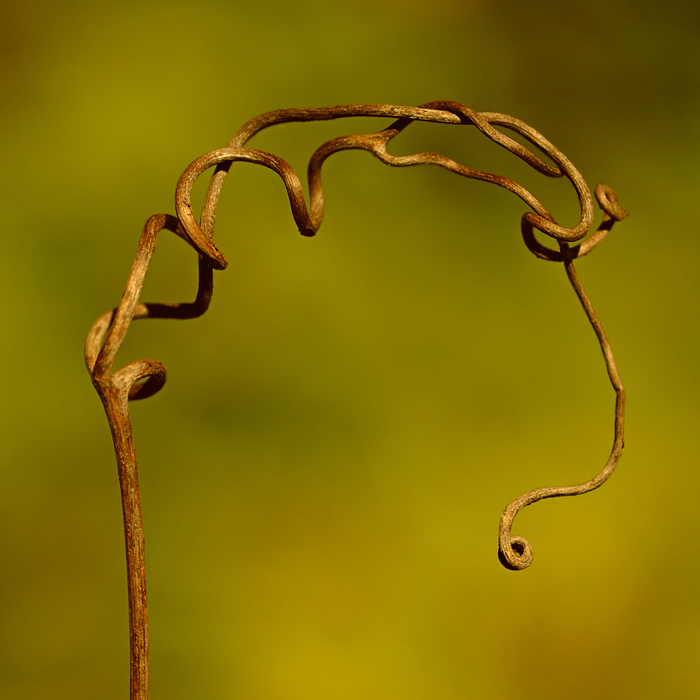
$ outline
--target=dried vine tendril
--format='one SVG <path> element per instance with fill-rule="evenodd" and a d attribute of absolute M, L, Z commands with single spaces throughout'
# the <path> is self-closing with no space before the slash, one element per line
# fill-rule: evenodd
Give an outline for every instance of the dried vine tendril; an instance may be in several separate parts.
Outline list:
<path fill-rule="evenodd" d="M 502 514 L 499 532 L 499 558 L 505 567 L 515 570 L 527 568 L 532 561 L 532 547 L 525 538 L 510 535 L 514 518 L 521 509 L 545 498 L 582 494 L 601 486 L 613 472 L 623 449 L 624 405 L 625 395 L 608 339 L 574 268 L 573 260 L 592 251 L 627 213 L 619 207 L 615 193 L 605 185 L 595 187 L 595 196 L 603 213 L 602 224 L 583 241 L 592 228 L 594 212 L 591 191 L 574 165 L 536 130 L 510 115 L 475 111 L 457 102 L 435 101 L 416 107 L 385 105 L 350 105 L 322 108 L 277 110 L 258 116 L 242 126 L 226 147 L 203 155 L 188 166 L 177 184 L 175 199 L 177 218 L 163 213 L 151 217 L 145 225 L 121 301 L 115 309 L 98 318 L 88 334 L 85 351 L 87 367 L 106 412 L 115 447 L 122 498 L 126 546 L 130 620 L 131 664 L 131 700 L 145 700 L 149 697 L 148 632 L 144 542 L 137 465 L 128 402 L 154 395 L 166 382 L 165 367 L 155 360 L 136 361 L 114 371 L 116 357 L 132 320 L 151 318 L 194 318 L 206 312 L 212 296 L 213 270 L 224 270 L 228 263 L 213 241 L 217 205 L 228 170 L 235 161 L 253 162 L 277 172 L 285 185 L 295 221 L 302 235 L 314 236 L 325 215 L 321 171 L 324 161 L 336 152 L 355 149 L 368 151 L 389 166 L 433 164 L 465 177 L 490 182 L 514 193 L 532 209 L 521 218 L 522 237 L 529 250 L 540 259 L 563 263 L 567 275 L 598 338 L 616 397 L 613 449 L 606 465 L 593 479 L 576 486 L 537 488 L 512 501 Z M 386 152 L 388 142 L 415 121 L 470 125 L 547 177 L 567 177 L 577 193 L 581 211 L 580 220 L 572 229 L 561 226 L 544 206 L 524 187 L 505 177 L 469 168 L 435 152 L 396 157 Z M 315 151 L 308 164 L 309 207 L 307 207 L 300 178 L 287 162 L 273 154 L 245 146 L 249 139 L 262 130 L 277 124 L 338 119 L 344 117 L 389 117 L 396 120 L 382 131 L 340 137 L 326 142 Z M 139 297 L 159 233 L 165 229 L 184 239 L 199 254 L 199 285 L 194 303 L 139 303 Z M 206 170 L 215 167 L 198 222 L 190 204 L 193 185 Z M 505 132 L 517 133 L 555 164 L 550 165 Z M 556 241 L 556 247 L 549 247 L 536 238 L 535 230 Z"/>

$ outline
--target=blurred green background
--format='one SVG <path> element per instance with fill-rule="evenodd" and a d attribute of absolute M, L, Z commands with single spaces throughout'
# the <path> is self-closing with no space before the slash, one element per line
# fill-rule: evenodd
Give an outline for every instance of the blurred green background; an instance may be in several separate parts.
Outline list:
<path fill-rule="evenodd" d="M 327 700 L 686 698 L 700 695 L 698 564 L 688 545 L 698 528 L 698 248 L 700 13 L 697 3 L 362 0 L 353 2 L 92 2 L 0 2 L 0 181 L 3 203 L 0 545 L 0 697 L 9 700 L 108 700 L 128 697 L 127 606 L 119 494 L 108 426 L 81 359 L 83 340 L 92 322 L 119 299 L 144 221 L 155 212 L 173 212 L 173 189 L 182 170 L 200 154 L 222 146 L 245 121 L 269 109 L 365 102 L 412 104 L 443 98 L 521 117 L 563 150 L 592 186 L 604 180 L 632 214 L 578 269 L 609 335 L 628 394 L 627 446 L 618 470 L 606 487 L 588 496 L 539 503 L 518 516 L 514 530 L 532 541 L 536 562 L 524 573 L 507 572 L 496 560 L 497 521 L 506 502 L 532 487 L 585 482 L 605 464 L 611 445 L 614 398 L 595 339 L 560 266 L 535 259 L 520 242 L 519 219 L 526 208 L 513 194 L 433 168 L 389 169 L 364 152 L 339 153 L 325 168 L 327 217 L 316 239 L 298 236 L 281 183 L 273 173 L 242 163 L 231 169 L 219 211 L 217 242 L 232 264 L 217 276 L 212 309 L 198 321 L 136 323 L 118 362 L 155 357 L 168 367 L 169 383 L 158 396 L 133 406 L 147 539 L 154 699 Z M 577 221 L 576 199 L 567 181 L 544 181 L 471 129 L 417 123 L 391 145 L 394 153 L 434 150 L 522 181 L 568 226 Z M 285 157 L 302 171 L 311 152 L 329 137 L 382 128 L 388 119 L 280 126 L 250 143 Z M 180 240 L 162 236 L 143 298 L 184 302 L 194 297 L 197 259 Z"/>

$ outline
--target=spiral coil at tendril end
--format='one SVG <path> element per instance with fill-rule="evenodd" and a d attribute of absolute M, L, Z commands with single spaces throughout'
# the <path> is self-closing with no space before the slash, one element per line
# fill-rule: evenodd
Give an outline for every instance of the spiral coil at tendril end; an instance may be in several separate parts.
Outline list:
<path fill-rule="evenodd" d="M 499 560 L 504 567 L 510 570 L 517 571 L 526 569 L 531 565 L 534 556 L 532 547 L 527 539 L 519 536 L 512 537 L 507 533 L 505 540 L 501 538 L 498 555 Z"/>
<path fill-rule="evenodd" d="M 518 512 L 525 505 L 520 498 L 510 504 L 502 514 L 499 530 L 499 538 L 498 557 L 501 564 L 507 569 L 514 571 L 524 570 L 530 566 L 533 560 L 533 549 L 529 541 L 523 537 L 511 535 L 513 522 Z"/>

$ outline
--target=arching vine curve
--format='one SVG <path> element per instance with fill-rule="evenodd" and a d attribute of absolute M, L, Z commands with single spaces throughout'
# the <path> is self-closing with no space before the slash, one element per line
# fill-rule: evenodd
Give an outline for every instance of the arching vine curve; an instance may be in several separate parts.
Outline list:
<path fill-rule="evenodd" d="M 598 474 L 582 485 L 537 488 L 513 500 L 502 513 L 499 531 L 499 557 L 504 566 L 515 571 L 527 568 L 532 562 L 532 547 L 525 538 L 510 535 L 514 518 L 521 509 L 542 499 L 582 494 L 599 487 L 611 476 L 623 449 L 625 393 L 606 334 L 577 275 L 573 261 L 597 248 L 616 223 L 627 216 L 610 187 L 600 184 L 593 191 L 604 216 L 600 225 L 593 232 L 594 200 L 583 177 L 566 156 L 529 125 L 509 115 L 477 111 L 456 102 L 438 101 L 415 107 L 387 105 L 349 105 L 321 108 L 277 110 L 258 116 L 243 126 L 225 147 L 200 156 L 187 167 L 177 185 L 175 199 L 177 217 L 165 214 L 153 215 L 145 225 L 119 306 L 100 317 L 88 333 L 85 350 L 86 364 L 106 412 L 115 447 L 122 498 L 127 558 L 131 653 L 131 700 L 146 700 L 149 696 L 148 632 L 144 542 L 136 457 L 128 401 L 152 396 L 164 386 L 167 374 L 162 364 L 154 360 L 137 361 L 115 370 L 116 357 L 132 320 L 150 318 L 193 318 L 206 312 L 212 296 L 213 270 L 225 270 L 228 261 L 213 242 L 217 205 L 227 173 L 234 162 L 251 162 L 274 170 L 284 182 L 295 222 L 302 236 L 314 236 L 325 215 L 321 168 L 330 155 L 346 150 L 366 150 L 385 164 L 398 167 L 432 164 L 467 178 L 490 182 L 515 194 L 531 209 L 521 219 L 521 234 L 528 249 L 540 259 L 563 263 L 568 278 L 597 337 L 616 398 L 613 445 L 608 461 Z M 395 157 L 386 150 L 390 141 L 416 120 L 473 127 L 546 177 L 567 177 L 580 200 L 580 220 L 570 229 L 559 224 L 542 203 L 523 187 L 509 178 L 469 168 L 440 154 L 427 152 Z M 276 124 L 339 119 L 345 117 L 389 117 L 396 121 L 380 131 L 339 137 L 322 144 L 312 155 L 308 167 L 309 206 L 307 206 L 300 177 L 288 163 L 277 155 L 245 146 L 254 135 Z M 199 283 L 196 298 L 192 303 L 140 303 L 139 298 L 159 233 L 164 230 L 177 234 L 199 253 Z M 214 167 L 199 221 L 191 208 L 191 191 L 198 177 Z M 506 133 L 514 132 L 541 152 L 551 163 L 545 161 Z M 544 244 L 536 236 L 537 231 L 553 240 L 553 247 Z"/>

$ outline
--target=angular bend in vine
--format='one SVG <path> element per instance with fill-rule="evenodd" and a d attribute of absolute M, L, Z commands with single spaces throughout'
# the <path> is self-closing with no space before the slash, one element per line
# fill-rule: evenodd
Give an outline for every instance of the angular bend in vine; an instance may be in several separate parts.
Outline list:
<path fill-rule="evenodd" d="M 148 644 L 145 565 L 137 465 L 128 405 L 129 401 L 148 397 L 160 390 L 167 379 L 164 367 L 154 359 L 134 362 L 115 370 L 113 365 L 131 321 L 150 318 L 193 318 L 206 312 L 211 298 L 213 271 L 226 269 L 227 261 L 213 241 L 217 205 L 227 173 L 234 162 L 255 163 L 277 172 L 285 186 L 294 219 L 301 235 L 312 236 L 319 230 L 324 214 L 322 166 L 330 156 L 343 150 L 367 150 L 386 165 L 400 167 L 433 164 L 466 178 L 488 181 L 517 195 L 530 209 L 521 217 L 521 233 L 527 248 L 540 259 L 561 263 L 597 337 L 616 398 L 613 447 L 606 465 L 596 476 L 581 485 L 535 489 L 513 500 L 502 514 L 499 532 L 499 558 L 506 568 L 525 569 L 532 562 L 532 548 L 525 538 L 510 535 L 514 518 L 521 509 L 542 499 L 580 494 L 596 489 L 611 476 L 623 449 L 624 391 L 607 337 L 576 272 L 573 261 L 595 249 L 627 212 L 620 208 L 615 193 L 605 185 L 595 187 L 595 197 L 603 213 L 601 224 L 592 232 L 594 215 L 593 197 L 582 176 L 565 155 L 528 124 L 506 114 L 475 111 L 457 102 L 437 101 L 414 107 L 387 105 L 348 105 L 324 108 L 278 110 L 258 116 L 243 126 L 225 147 L 203 155 L 188 166 L 177 184 L 175 199 L 177 216 L 162 214 L 152 216 L 145 225 L 121 301 L 117 307 L 97 320 L 88 334 L 85 355 L 92 381 L 103 403 L 113 437 L 121 487 L 127 555 L 132 662 L 131 667 L 131 700 L 148 698 Z M 473 127 L 547 178 L 567 177 L 576 192 L 580 206 L 580 220 L 572 227 L 562 226 L 533 194 L 510 178 L 470 168 L 438 153 L 424 152 L 406 156 L 392 156 L 386 149 L 392 139 L 417 120 Z M 345 117 L 385 117 L 395 121 L 380 131 L 339 137 L 322 144 L 311 156 L 308 167 L 309 206 L 307 206 L 300 177 L 286 161 L 274 154 L 246 146 L 247 142 L 260 131 L 282 123 L 333 120 Z M 178 235 L 198 253 L 199 285 L 195 300 L 190 303 L 141 303 L 139 298 L 158 235 L 163 229 Z M 191 191 L 196 180 L 209 169 L 214 167 L 199 221 L 191 208 Z M 518 134 L 541 155 L 508 136 L 509 132 Z M 545 245 L 535 234 L 543 234 L 553 245 Z"/>

